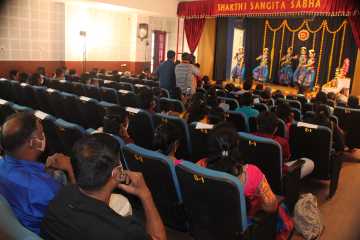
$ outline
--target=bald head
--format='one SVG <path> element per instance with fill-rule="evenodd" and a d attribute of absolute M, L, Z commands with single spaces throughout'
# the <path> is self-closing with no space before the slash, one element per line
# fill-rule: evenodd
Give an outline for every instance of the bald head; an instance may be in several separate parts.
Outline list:
<path fill-rule="evenodd" d="M 1 145 L 3 149 L 6 153 L 15 153 L 18 149 L 22 148 L 25 144 L 31 137 L 34 132 L 38 129 L 38 121 L 36 117 L 31 113 L 25 112 L 17 113 L 10 116 L 3 125 L 1 131 Z"/>

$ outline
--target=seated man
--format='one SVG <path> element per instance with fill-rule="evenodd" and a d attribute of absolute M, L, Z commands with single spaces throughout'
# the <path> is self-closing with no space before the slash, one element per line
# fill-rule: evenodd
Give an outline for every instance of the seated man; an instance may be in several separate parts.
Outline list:
<path fill-rule="evenodd" d="M 278 119 L 275 113 L 269 112 L 264 112 L 259 115 L 258 120 L 258 132 L 253 134 L 262 137 L 272 139 L 280 144 L 282 150 L 283 160 L 285 164 L 285 169 L 295 163 L 297 161 L 290 161 L 291 155 L 289 143 L 287 139 L 279 136 L 274 135 L 278 129 Z M 308 175 L 313 171 L 314 167 L 314 162 L 309 159 L 301 158 L 306 162 L 302 165 L 301 172 L 301 178 L 302 178 Z"/>
<path fill-rule="evenodd" d="M 7 199 L 13 211 L 17 218 L 23 226 L 39 235 L 40 229 L 40 224 L 48 204 L 53 198 L 61 186 L 61 184 L 54 180 L 45 170 L 45 165 L 37 161 L 39 157 L 45 148 L 46 141 L 42 126 L 40 122 L 32 113 L 17 113 L 9 117 L 7 121 L 3 124 L 1 134 L 1 144 L 5 154 L 4 159 L 0 161 L 0 194 Z M 47 159 L 47 167 L 53 168 L 66 171 L 70 179 L 70 182 L 75 182 L 72 166 L 69 158 L 61 154 L 55 154 Z"/>
<path fill-rule="evenodd" d="M 108 240 L 113 239 L 157 239 L 161 240 L 166 238 L 164 226 L 157 210 L 155 206 L 150 192 L 146 185 L 142 175 L 136 172 L 124 171 L 120 162 L 119 156 L 119 152 L 114 151 L 113 145 L 104 139 L 105 135 L 96 134 L 87 136 L 75 144 L 74 153 L 77 163 L 77 185 L 64 187 L 50 204 L 47 213 L 41 226 L 41 236 L 47 239 L 104 239 Z M 109 202 L 112 192 L 117 188 L 136 196 L 141 200 L 145 214 L 146 222 L 145 230 L 133 217 L 124 217 L 118 214 L 109 207 Z"/>
<path fill-rule="evenodd" d="M 247 118 L 248 119 L 252 117 L 256 117 L 259 115 L 259 111 L 253 108 L 252 107 L 253 103 L 252 94 L 249 92 L 245 92 L 245 93 L 241 95 L 241 105 L 243 105 L 235 110 L 238 112 L 240 112 L 244 114 Z"/>

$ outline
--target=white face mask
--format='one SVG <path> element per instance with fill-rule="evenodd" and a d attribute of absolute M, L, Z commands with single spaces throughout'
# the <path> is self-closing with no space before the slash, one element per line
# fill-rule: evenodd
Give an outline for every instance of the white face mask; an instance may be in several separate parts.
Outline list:
<path fill-rule="evenodd" d="M 38 138 L 35 138 L 31 140 L 31 145 L 34 146 L 35 146 L 35 147 L 38 151 L 43 152 L 45 151 L 46 143 L 46 138 L 44 133 L 42 133 L 42 139 Z M 36 141 L 37 143 L 38 144 L 34 144 L 33 141 Z"/>

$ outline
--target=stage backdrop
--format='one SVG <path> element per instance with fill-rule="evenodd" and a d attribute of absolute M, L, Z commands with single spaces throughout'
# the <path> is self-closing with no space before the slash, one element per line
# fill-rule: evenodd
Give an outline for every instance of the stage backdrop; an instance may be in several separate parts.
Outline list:
<path fill-rule="evenodd" d="M 295 54 L 299 54 L 300 47 L 304 46 L 308 49 L 314 49 L 316 53 L 316 81 L 320 86 L 333 78 L 336 68 L 342 64 L 344 58 L 349 58 L 351 62 L 349 76 L 353 77 L 357 49 L 347 18 L 343 17 L 317 17 L 312 19 L 298 18 L 270 18 L 245 18 L 244 23 L 245 30 L 246 72 L 247 78 L 251 78 L 252 72 L 251 70 L 260 63 L 255 60 L 262 52 L 262 48 L 267 47 L 270 51 L 269 72 L 270 82 L 278 83 L 278 73 L 280 62 L 280 57 L 285 55 L 288 47 L 293 46 Z M 309 32 L 309 38 L 305 41 L 300 40 L 298 35 L 299 31 L 304 29 Z M 293 68 L 295 69 L 299 61 L 293 60 Z"/>

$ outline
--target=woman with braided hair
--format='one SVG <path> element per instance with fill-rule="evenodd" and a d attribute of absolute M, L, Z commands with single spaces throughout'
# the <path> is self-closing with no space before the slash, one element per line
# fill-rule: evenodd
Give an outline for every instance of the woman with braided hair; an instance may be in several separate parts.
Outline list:
<path fill-rule="evenodd" d="M 244 193 L 247 200 L 248 211 L 248 215 L 250 218 L 255 216 L 257 212 L 261 210 L 270 213 L 278 212 L 277 236 L 276 240 L 285 239 L 285 237 L 289 235 L 293 228 L 293 223 L 291 219 L 288 215 L 283 205 L 280 206 L 275 195 L 272 191 L 268 183 L 264 174 L 255 165 L 249 164 L 244 164 L 244 160 L 240 151 L 239 144 L 240 140 L 236 129 L 227 123 L 223 123 L 216 126 L 210 133 L 208 141 L 209 158 L 200 160 L 197 164 L 203 167 L 219 171 L 222 171 L 238 177 L 244 188 Z"/>

